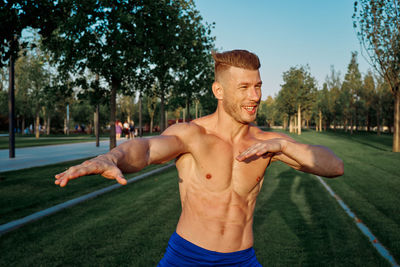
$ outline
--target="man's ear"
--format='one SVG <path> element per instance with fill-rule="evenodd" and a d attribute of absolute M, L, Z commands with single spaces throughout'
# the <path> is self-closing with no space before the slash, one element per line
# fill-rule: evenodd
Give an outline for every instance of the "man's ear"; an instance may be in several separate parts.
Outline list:
<path fill-rule="evenodd" d="M 221 84 L 222 83 L 220 83 L 216 81 L 212 84 L 212 89 L 213 93 L 216 98 L 216 99 L 221 100 L 223 99 L 223 88 Z"/>

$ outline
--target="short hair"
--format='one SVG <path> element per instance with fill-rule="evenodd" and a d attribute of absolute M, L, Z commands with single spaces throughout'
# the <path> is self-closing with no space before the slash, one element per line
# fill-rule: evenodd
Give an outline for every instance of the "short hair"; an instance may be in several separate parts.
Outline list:
<path fill-rule="evenodd" d="M 215 62 L 215 66 L 214 73 L 216 82 L 217 81 L 219 74 L 226 70 L 231 66 L 237 67 L 250 70 L 258 70 L 261 65 L 258 56 L 246 50 L 233 50 L 219 53 L 212 51 L 212 55 Z"/>

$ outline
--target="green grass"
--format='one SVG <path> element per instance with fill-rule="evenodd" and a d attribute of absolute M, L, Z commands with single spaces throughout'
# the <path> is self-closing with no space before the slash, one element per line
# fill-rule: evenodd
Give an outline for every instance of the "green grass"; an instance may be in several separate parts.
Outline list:
<path fill-rule="evenodd" d="M 83 203 L 9 233 L 0 237 L 0 266 L 16 265 L 21 266 L 51 265 L 127 266 L 155 266 L 164 253 L 169 237 L 174 230 L 180 213 L 180 206 L 176 171 L 172 169 Z M 325 190 L 314 176 L 297 172 L 280 163 L 276 163 L 267 169 L 263 188 L 258 198 L 254 218 L 255 248 L 258 260 L 265 266 L 390 266 L 387 262 L 379 256 L 369 242 L 331 196 Z M 390 143 L 385 137 L 374 139 L 373 137 L 336 135 L 332 133 L 305 132 L 295 139 L 303 142 L 325 144 L 345 160 L 345 175 L 339 179 L 326 180 L 330 185 L 370 228 L 378 238 L 399 260 L 397 243 L 399 239 L 399 193 L 400 185 L 398 169 L 400 155 L 390 152 Z M 58 203 L 90 191 L 92 187 L 102 187 L 114 182 L 92 176 L 73 181 L 68 187 L 61 189 L 53 185 L 53 174 L 65 168 L 60 164 L 48 167 L 41 167 L 28 170 L 3 173 L 0 183 L 0 200 L 17 195 L 6 204 L 0 201 L 1 217 L 20 212 L 30 213 L 31 203 L 38 209 L 50 206 L 55 197 Z M 5 205 L 12 206 L 20 200 L 20 208 L 3 212 Z M 31 184 L 27 191 L 20 193 L 25 184 Z M 28 178 L 38 172 L 38 176 Z"/>
<path fill-rule="evenodd" d="M 53 145 L 73 143 L 86 142 L 96 142 L 96 137 L 89 135 L 77 135 L 63 136 L 65 135 L 59 136 L 42 136 L 38 139 L 31 135 L 27 136 L 18 135 L 15 139 L 15 147 L 18 148 L 38 146 Z M 9 140 L 8 136 L 0 136 L 0 149 L 9 149 Z M 105 140 L 108 138 L 103 137 L 99 140 Z"/>
<path fill-rule="evenodd" d="M 15 140 L 15 147 L 20 148 L 38 146 L 54 145 L 75 143 L 86 142 L 95 142 L 96 140 L 94 135 L 81 134 L 61 135 L 41 135 L 37 140 L 33 134 L 27 135 L 17 134 Z M 0 136 L 0 149 L 9 149 L 9 140 L 8 136 Z M 109 140 L 109 135 L 100 135 L 100 141 L 105 140 Z M 159 131 L 151 134 L 146 132 L 143 136 L 149 136 L 160 135 Z"/>
<path fill-rule="evenodd" d="M 337 155 L 343 159 L 345 168 L 345 172 L 344 176 L 338 179 L 326 180 L 330 186 L 371 230 L 377 237 L 392 253 L 399 263 L 400 259 L 400 153 L 395 153 L 391 152 L 392 146 L 392 140 L 391 136 L 377 136 L 372 134 L 364 133 L 354 134 L 353 136 L 341 134 L 336 134 L 331 132 L 323 133 L 306 132 L 300 136 L 292 136 L 302 142 L 318 144 L 322 143 L 331 148 Z"/>
<path fill-rule="evenodd" d="M 61 265 L 80 266 L 155 266 L 164 253 L 170 234 L 174 231 L 180 212 L 179 196 L 176 170 L 172 169 L 163 174 L 156 175 L 81 204 L 2 236 L 0 243 L 0 249 L 7 252 L 2 254 L 0 265 L 10 264 L 24 266 L 46 265 L 57 266 Z M 370 266 L 388 266 L 357 229 L 352 222 L 312 176 L 295 172 L 280 164 L 276 164 L 269 169 L 257 206 L 254 225 L 255 237 L 255 247 L 258 259 L 265 266 L 347 266 L 351 265 Z"/>
<path fill-rule="evenodd" d="M 38 167 L 15 171 L 0 173 L 0 225 L 10 221 L 24 217 L 33 213 L 66 201 L 105 187 L 117 183 L 113 180 L 106 179 L 98 175 L 88 176 L 77 179 L 69 183 L 67 187 L 61 188 L 54 184 L 54 175 L 63 171 L 69 167 L 83 162 L 85 160 L 81 159 L 42 167 Z M 147 171 L 160 167 L 160 165 L 152 165 L 137 173 L 125 175 L 127 179 L 141 174 Z"/>

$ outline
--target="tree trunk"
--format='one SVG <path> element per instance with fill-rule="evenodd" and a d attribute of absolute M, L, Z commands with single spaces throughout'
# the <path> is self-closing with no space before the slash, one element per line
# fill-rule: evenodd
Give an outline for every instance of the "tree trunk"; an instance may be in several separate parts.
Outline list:
<path fill-rule="evenodd" d="M 116 93 L 119 85 L 119 81 L 114 77 L 112 77 L 111 82 L 111 87 L 110 108 L 110 150 L 116 147 L 116 130 L 115 126 L 116 118 Z"/>
<path fill-rule="evenodd" d="M 161 94 L 160 99 L 161 99 L 160 108 L 160 117 L 161 115 L 160 122 L 160 129 L 162 133 L 166 128 L 165 125 L 165 99 L 164 92 L 165 91 L 161 90 Z"/>
<path fill-rule="evenodd" d="M 347 134 L 348 129 L 347 124 L 348 122 L 347 117 L 344 121 L 344 129 Z"/>
<path fill-rule="evenodd" d="M 142 92 L 140 92 L 139 99 L 139 135 L 141 138 L 143 134 L 142 129 Z"/>
<path fill-rule="evenodd" d="M 189 123 L 190 119 L 190 99 L 188 98 L 190 98 L 189 96 L 186 100 L 186 112 L 187 120 Z"/>
<path fill-rule="evenodd" d="M 393 152 L 400 152 L 400 92 L 399 90 L 400 88 L 395 88 L 394 93 L 395 100 L 394 113 L 394 119 L 393 126 L 394 124 L 393 143 Z"/>
<path fill-rule="evenodd" d="M 284 130 L 287 130 L 287 120 L 286 116 L 284 116 L 283 121 L 283 126 Z"/>
<path fill-rule="evenodd" d="M 69 134 L 69 104 L 67 104 L 66 109 L 66 116 L 65 127 L 65 131 L 68 136 Z"/>
<path fill-rule="evenodd" d="M 299 103 L 298 108 L 298 124 L 297 122 L 298 128 L 298 135 L 301 135 L 301 125 L 302 127 L 301 123 L 302 125 L 301 120 L 302 122 L 301 117 L 301 106 Z"/>
<path fill-rule="evenodd" d="M 353 126 L 354 128 L 353 121 L 353 117 L 351 117 L 350 122 L 350 128 L 351 126 L 350 131 L 351 136 L 353 133 Z"/>
<path fill-rule="evenodd" d="M 151 118 L 150 123 L 150 133 L 153 133 L 153 126 L 154 116 L 154 112 L 153 115 L 150 115 L 150 120 Z"/>
<path fill-rule="evenodd" d="M 186 122 L 186 109 L 183 109 L 183 122 Z"/>
<path fill-rule="evenodd" d="M 22 120 L 22 127 L 21 128 L 23 136 L 25 133 L 25 118 L 23 115 Z"/>
<path fill-rule="evenodd" d="M 292 117 L 290 114 L 289 119 L 289 133 L 292 133 L 293 132 Z"/>
<path fill-rule="evenodd" d="M 15 79 L 14 81 L 15 75 L 14 60 L 16 60 L 12 57 L 12 53 L 10 53 L 9 64 L 9 96 L 8 100 L 9 120 L 9 158 L 15 158 L 15 133 L 14 131 L 15 125 Z M 12 42 L 10 46 L 10 49 L 12 49 L 14 42 Z"/>
<path fill-rule="evenodd" d="M 66 136 L 67 132 L 67 119 L 65 116 L 64 121 L 64 133 Z"/>
<path fill-rule="evenodd" d="M 165 111 L 165 119 L 166 127 L 168 128 L 169 127 L 168 120 L 168 113 L 169 112 Z"/>
<path fill-rule="evenodd" d="M 95 129 L 96 143 L 96 147 L 99 147 L 99 104 L 97 104 L 96 107 L 94 115 L 94 125 Z"/>
<path fill-rule="evenodd" d="M 46 134 L 49 135 L 50 135 L 51 119 L 50 115 L 49 113 L 47 117 L 47 121 Z"/>
<path fill-rule="evenodd" d="M 38 139 L 39 139 L 40 134 L 39 129 L 40 119 L 39 115 L 39 111 L 36 112 L 35 127 L 35 138 Z"/>
<path fill-rule="evenodd" d="M 378 107 L 377 114 L 377 119 L 376 117 L 377 121 L 377 135 L 379 136 L 381 133 L 380 116 L 380 107 Z"/>
<path fill-rule="evenodd" d="M 195 106 L 195 117 L 197 120 L 198 116 L 198 102 L 196 99 Z"/>
<path fill-rule="evenodd" d="M 319 132 L 322 132 L 322 112 L 323 111 L 319 110 Z"/>

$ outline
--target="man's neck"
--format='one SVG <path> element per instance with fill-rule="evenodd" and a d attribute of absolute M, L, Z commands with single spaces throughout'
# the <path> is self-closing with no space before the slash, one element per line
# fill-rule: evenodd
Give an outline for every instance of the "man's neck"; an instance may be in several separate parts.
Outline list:
<path fill-rule="evenodd" d="M 227 114 L 223 108 L 218 107 L 215 113 L 215 119 L 216 119 L 214 127 L 214 131 L 223 139 L 227 141 L 232 143 L 236 143 L 248 134 L 250 126 L 249 124 L 240 123 L 233 118 L 228 114 Z"/>

